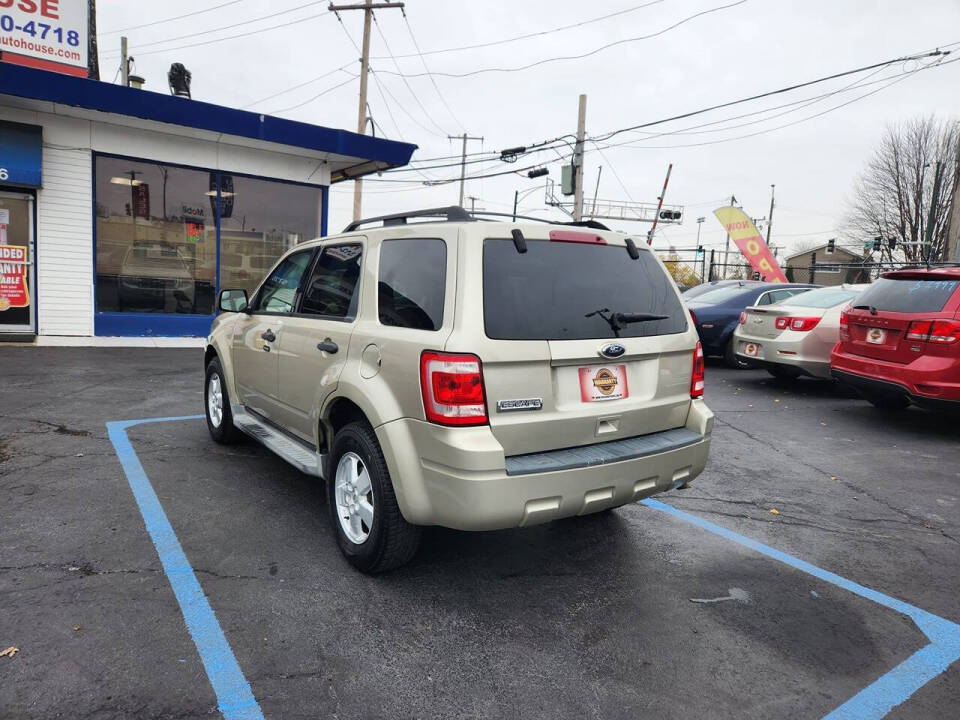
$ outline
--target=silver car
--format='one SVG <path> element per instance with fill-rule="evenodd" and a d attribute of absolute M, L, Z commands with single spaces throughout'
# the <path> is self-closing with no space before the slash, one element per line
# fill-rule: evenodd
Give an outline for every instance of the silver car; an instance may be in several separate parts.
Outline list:
<path fill-rule="evenodd" d="M 864 284 L 844 284 L 839 286 L 816 289 L 792 297 L 772 305 L 748 307 L 741 315 L 734 337 L 737 356 L 755 367 L 762 367 L 777 378 L 795 378 L 803 375 L 826 379 L 830 378 L 830 353 L 838 341 L 841 309 L 870 285 Z"/>

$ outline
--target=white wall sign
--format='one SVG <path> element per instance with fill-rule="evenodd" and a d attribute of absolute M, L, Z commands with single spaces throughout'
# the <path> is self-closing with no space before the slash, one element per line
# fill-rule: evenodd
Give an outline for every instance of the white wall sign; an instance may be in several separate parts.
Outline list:
<path fill-rule="evenodd" d="M 3 61 L 86 77 L 88 73 L 88 32 L 89 0 L 0 0 L 0 51 Z"/>

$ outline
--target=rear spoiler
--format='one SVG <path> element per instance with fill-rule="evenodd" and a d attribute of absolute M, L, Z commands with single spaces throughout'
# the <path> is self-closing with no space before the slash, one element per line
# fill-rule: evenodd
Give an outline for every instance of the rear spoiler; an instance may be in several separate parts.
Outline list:
<path fill-rule="evenodd" d="M 781 316 L 790 315 L 791 311 L 787 308 L 780 308 L 773 306 L 748 306 L 745 310 L 745 312 L 775 316 Z"/>

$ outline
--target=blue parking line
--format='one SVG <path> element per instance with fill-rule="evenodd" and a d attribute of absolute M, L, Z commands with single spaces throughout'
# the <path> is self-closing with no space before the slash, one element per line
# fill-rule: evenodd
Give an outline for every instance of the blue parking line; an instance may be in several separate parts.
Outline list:
<path fill-rule="evenodd" d="M 663 512 L 760 553 L 810 575 L 910 617 L 931 642 L 824 717 L 828 720 L 871 720 L 885 717 L 892 709 L 906 701 L 928 682 L 939 675 L 960 658 L 960 625 L 847 579 L 689 513 L 677 509 L 661 501 L 646 498 L 641 504 Z"/>
<path fill-rule="evenodd" d="M 135 498 L 147 529 L 182 612 L 186 625 L 195 645 L 217 699 L 219 709 L 226 720 L 263 720 L 263 714 L 240 667 L 152 486 L 128 438 L 126 429 L 140 424 L 201 419 L 204 415 L 193 415 L 106 423 L 109 437 L 114 446 Z"/>

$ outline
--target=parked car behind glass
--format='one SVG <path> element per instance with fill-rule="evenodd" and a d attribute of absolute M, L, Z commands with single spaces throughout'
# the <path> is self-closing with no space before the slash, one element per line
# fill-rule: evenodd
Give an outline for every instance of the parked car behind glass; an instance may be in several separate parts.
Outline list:
<path fill-rule="evenodd" d="M 845 284 L 840 286 L 816 289 L 793 296 L 773 305 L 748 307 L 740 316 L 740 323 L 734 335 L 737 356 L 752 366 L 762 367 L 775 377 L 794 378 L 804 375 L 826 379 L 830 379 L 830 355 L 839 338 L 841 310 L 870 285 Z"/>
<path fill-rule="evenodd" d="M 960 408 L 960 268 L 940 268 L 927 270 L 903 270 L 886 273 L 859 296 L 841 316 L 840 339 L 831 356 L 832 375 L 839 381 L 854 388 L 874 405 L 887 409 L 902 409 L 912 404 L 936 408 Z"/>
<path fill-rule="evenodd" d="M 766 306 L 819 286 L 807 284 L 792 284 L 743 281 L 733 285 L 726 285 L 707 292 L 687 302 L 687 306 L 695 316 L 695 325 L 706 356 L 722 356 L 730 367 L 740 368 L 748 366 L 737 357 L 733 334 L 739 323 L 740 315 L 748 306 Z"/>

